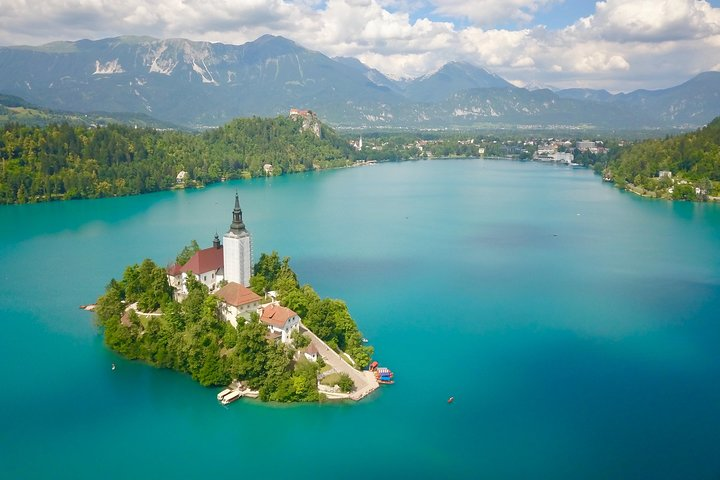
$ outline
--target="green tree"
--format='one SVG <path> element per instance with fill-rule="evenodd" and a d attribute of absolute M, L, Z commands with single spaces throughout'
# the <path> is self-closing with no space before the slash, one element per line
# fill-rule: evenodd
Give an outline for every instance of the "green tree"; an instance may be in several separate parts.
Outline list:
<path fill-rule="evenodd" d="M 197 241 L 193 239 L 190 244 L 185 246 L 177 256 L 175 261 L 177 265 L 181 266 L 186 264 L 194 254 L 200 250 L 200 247 Z"/>
<path fill-rule="evenodd" d="M 337 384 L 340 388 L 342 392 L 348 393 L 352 391 L 355 387 L 354 383 L 348 374 L 343 372 L 344 373 L 340 373 L 340 377 Z"/>
<path fill-rule="evenodd" d="M 261 387 L 263 377 L 266 372 L 266 366 L 268 359 L 268 353 L 269 349 L 266 337 L 267 329 L 258 319 L 255 313 L 249 321 L 238 325 L 238 344 L 236 348 L 236 360 L 234 369 L 238 377 L 248 381 L 249 385 L 256 388 Z"/>
<path fill-rule="evenodd" d="M 689 184 L 676 184 L 674 187 L 672 197 L 675 200 L 687 200 L 692 201 L 696 200 L 696 196 L 694 187 Z"/>
<path fill-rule="evenodd" d="M 298 349 L 302 349 L 306 347 L 310 344 L 310 339 L 304 335 L 298 330 L 292 331 L 291 337 L 294 347 Z"/>

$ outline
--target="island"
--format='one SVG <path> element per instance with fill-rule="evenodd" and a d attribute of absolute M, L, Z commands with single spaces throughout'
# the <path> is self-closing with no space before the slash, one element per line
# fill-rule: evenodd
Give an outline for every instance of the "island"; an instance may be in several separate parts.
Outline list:
<path fill-rule="evenodd" d="M 216 233 L 211 247 L 203 249 L 194 241 L 180 252 L 174 263 L 165 268 L 148 259 L 126 268 L 120 280 L 112 279 L 99 299 L 95 311 L 107 346 L 127 359 L 140 360 L 156 367 L 167 368 L 186 373 L 204 386 L 228 386 L 217 398 L 225 403 L 244 395 L 274 402 L 307 402 L 343 398 L 359 400 L 378 388 L 378 380 L 382 378 L 374 361 L 370 370 L 373 347 L 367 345 L 344 301 L 320 297 L 310 285 L 301 285 L 287 258 L 281 258 L 277 252 L 262 254 L 253 268 L 251 235 L 245 227 L 237 193 L 231 223 L 222 241 Z"/>

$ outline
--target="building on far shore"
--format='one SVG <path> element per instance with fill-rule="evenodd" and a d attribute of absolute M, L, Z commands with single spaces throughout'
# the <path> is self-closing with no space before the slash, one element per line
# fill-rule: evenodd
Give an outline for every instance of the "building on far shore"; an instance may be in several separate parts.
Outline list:
<path fill-rule="evenodd" d="M 182 170 L 177 174 L 176 179 L 176 184 L 180 185 L 181 184 L 185 184 L 188 174 L 186 171 Z"/>
<path fill-rule="evenodd" d="M 576 142 L 576 148 L 582 152 L 584 151 L 588 151 L 591 149 L 596 147 L 596 142 L 594 141 L 582 140 Z"/>
<path fill-rule="evenodd" d="M 545 150 L 538 150 L 533 157 L 534 160 L 544 162 L 553 162 L 566 164 L 571 166 L 574 162 L 574 154 L 569 152 L 549 152 Z"/>

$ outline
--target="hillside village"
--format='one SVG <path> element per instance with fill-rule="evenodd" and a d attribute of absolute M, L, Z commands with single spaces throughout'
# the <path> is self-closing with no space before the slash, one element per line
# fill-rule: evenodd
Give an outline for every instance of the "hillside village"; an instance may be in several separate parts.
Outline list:
<path fill-rule="evenodd" d="M 356 158 L 365 158 L 369 160 L 384 160 L 402 158 L 425 158 L 470 157 L 490 158 L 495 157 L 529 159 L 541 162 L 552 162 L 575 166 L 577 157 L 598 156 L 606 155 L 609 150 L 602 140 L 580 140 L 565 138 L 543 138 L 518 135 L 519 139 L 505 140 L 490 136 L 464 137 L 458 134 L 439 133 L 434 135 L 438 138 L 414 138 L 408 141 L 408 134 L 398 135 L 374 135 L 350 139 L 349 144 L 354 149 Z M 395 156 L 388 156 L 389 152 Z"/>

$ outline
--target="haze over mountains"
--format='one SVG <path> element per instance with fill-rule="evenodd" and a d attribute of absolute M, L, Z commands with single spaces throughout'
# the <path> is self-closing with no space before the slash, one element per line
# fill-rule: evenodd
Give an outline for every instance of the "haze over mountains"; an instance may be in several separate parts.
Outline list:
<path fill-rule="evenodd" d="M 603 90 L 570 89 L 557 91 L 521 89 L 484 69 L 465 63 L 448 63 L 435 73 L 411 80 L 396 81 L 352 58 L 331 58 L 281 37 L 266 35 L 241 46 L 176 39 L 160 40 L 147 37 L 119 37 L 95 41 L 57 42 L 37 47 L 0 47 L 0 93 L 16 95 L 43 107 L 79 112 L 96 111 L 144 113 L 161 120 L 188 127 L 215 126 L 239 116 L 273 116 L 286 113 L 292 107 L 314 109 L 324 121 L 343 127 L 463 128 L 497 126 L 544 127 L 581 125 L 604 129 L 693 128 L 707 123 L 720 114 L 720 72 L 705 72 L 676 87 L 654 91 L 640 90 L 625 94 L 612 94 Z"/>

